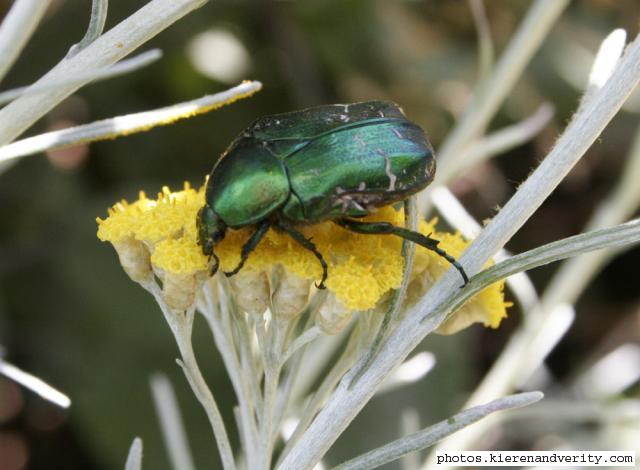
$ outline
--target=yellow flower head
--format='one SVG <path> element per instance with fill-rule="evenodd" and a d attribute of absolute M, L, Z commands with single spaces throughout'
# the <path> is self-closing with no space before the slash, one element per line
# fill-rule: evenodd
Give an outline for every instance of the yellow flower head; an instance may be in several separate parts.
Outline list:
<path fill-rule="evenodd" d="M 197 245 L 196 224 L 196 213 L 204 204 L 204 195 L 202 190 L 196 191 L 186 182 L 182 191 L 171 192 L 168 187 L 163 187 L 156 200 L 147 198 L 144 192 L 140 192 L 138 200 L 130 204 L 123 200 L 110 208 L 106 219 L 96 219 L 99 225 L 97 235 L 100 240 L 116 243 L 129 239 L 133 239 L 145 243 L 151 252 L 151 263 L 160 269 L 177 274 L 189 274 L 206 270 L 207 259 Z"/>
<path fill-rule="evenodd" d="M 110 208 L 106 220 L 98 219 L 98 239 L 117 245 L 127 241 L 137 241 L 149 249 L 151 264 L 155 271 L 183 276 L 201 276 L 208 271 L 208 260 L 197 243 L 196 219 L 198 210 L 204 205 L 204 188 L 196 190 L 186 183 L 182 191 L 172 192 L 165 187 L 156 199 L 149 199 L 142 191 L 137 201 L 129 203 L 123 200 Z M 307 238 L 311 237 L 319 252 L 323 254 L 328 264 L 327 289 L 349 310 L 371 310 L 390 291 L 399 287 L 402 281 L 404 260 L 401 254 L 402 240 L 395 236 L 354 234 L 330 222 L 326 222 L 299 228 Z M 249 256 L 243 272 L 270 272 L 278 264 L 289 274 L 304 280 L 319 280 L 323 271 L 315 256 L 285 234 L 272 229 Z M 506 313 L 506 305 L 503 299 L 503 283 L 497 283 L 481 292 L 471 301 L 474 321 L 482 321 L 486 326 L 497 327 Z M 451 266 L 433 251 L 417 246 L 411 285 L 420 295 Z M 250 227 L 238 230 L 228 230 L 225 239 L 214 248 L 222 271 L 231 271 L 240 260 L 241 248 L 251 234 Z M 438 233 L 434 228 L 436 221 L 420 223 L 419 231 L 441 241 L 439 246 L 453 256 L 458 257 L 468 244 L 459 234 Z M 362 220 L 369 221 L 385 221 L 401 226 L 405 223 L 403 213 L 388 205 Z"/>

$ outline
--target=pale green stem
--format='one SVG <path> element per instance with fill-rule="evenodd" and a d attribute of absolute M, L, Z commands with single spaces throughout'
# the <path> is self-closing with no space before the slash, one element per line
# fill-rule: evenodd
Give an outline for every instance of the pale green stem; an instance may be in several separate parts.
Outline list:
<path fill-rule="evenodd" d="M 445 437 L 476 422 L 489 415 L 498 411 L 522 407 L 536 402 L 543 398 L 543 394 L 539 392 L 528 392 L 497 399 L 484 405 L 468 409 L 412 435 L 401 438 L 337 466 L 332 470 L 366 470 L 375 468 L 397 459 L 408 453 L 419 451 L 433 445 Z"/>
<path fill-rule="evenodd" d="M 403 306 L 408 286 L 410 281 L 415 253 L 415 244 L 407 240 L 403 240 L 401 254 L 404 259 L 403 277 L 400 287 L 394 290 L 392 294 L 387 312 L 383 315 L 380 326 L 372 343 L 370 348 L 366 351 L 366 357 L 360 370 L 353 379 L 352 386 L 367 369 L 375 357 L 379 350 L 381 344 L 389 332 L 397 322 L 401 310 Z M 405 227 L 416 232 L 418 224 L 417 201 L 416 196 L 412 196 L 404 201 L 404 209 Z"/>
<path fill-rule="evenodd" d="M 49 6 L 50 0 L 16 0 L 0 25 L 0 82 L 15 62 Z"/>
<path fill-rule="evenodd" d="M 462 116 L 439 150 L 438 164 L 441 171 L 449 172 L 448 166 L 458 167 L 461 163 L 460 159 L 468 144 L 481 135 L 505 99 L 511 92 L 514 86 L 532 57 L 548 34 L 551 28 L 568 4 L 568 0 L 536 0 L 530 9 L 507 48 L 500 57 L 492 73 L 475 88 L 473 98 Z M 429 209 L 429 188 L 419 195 L 418 204 L 419 212 L 424 215 Z"/>
<path fill-rule="evenodd" d="M 71 57 L 98 38 L 102 34 L 106 22 L 108 7 L 108 0 L 92 0 L 92 4 L 91 15 L 88 28 L 84 36 L 80 42 L 71 47 L 66 57 Z"/>
<path fill-rule="evenodd" d="M 240 367 L 241 373 L 244 378 L 244 382 L 250 385 L 250 392 L 253 399 L 253 404 L 257 410 L 262 408 L 262 398 L 259 383 L 262 371 L 258 369 L 257 364 L 252 349 L 253 340 L 252 333 L 253 329 L 250 327 L 247 315 L 239 312 L 233 297 L 229 292 L 230 287 L 228 281 L 225 277 L 218 278 L 218 295 L 221 306 L 226 306 L 227 315 L 223 315 L 223 323 L 226 332 L 234 338 L 233 343 L 239 347 Z"/>
<path fill-rule="evenodd" d="M 596 54 L 590 71 L 586 88 L 581 101 L 581 106 L 594 96 L 606 82 L 613 72 L 625 48 L 627 37 L 626 31 L 622 29 L 616 29 L 609 34 L 602 42 Z"/>
<path fill-rule="evenodd" d="M 615 187 L 607 197 L 598 206 L 584 230 L 595 230 L 612 226 L 623 222 L 633 215 L 640 204 L 640 152 L 640 127 L 636 131 L 625 165 L 620 172 L 620 178 Z M 613 255 L 613 251 L 608 250 L 573 259 L 563 264 L 554 279 L 544 297 L 544 303 L 549 305 L 564 302 L 572 303 L 578 298 L 595 275 Z M 581 273 L 577 277 L 576 273 Z"/>
<path fill-rule="evenodd" d="M 560 312 L 555 306 L 573 303 L 603 265 L 613 254 L 612 249 L 587 254 L 565 262 L 556 273 L 541 302 L 529 309 L 519 330 L 515 332 L 498 359 L 468 401 L 469 407 L 498 394 L 506 393 L 527 379 L 535 370 L 562 335 L 557 335 L 553 344 L 539 339 L 549 338 L 555 329 L 555 319 Z M 637 183 L 640 173 L 640 130 L 638 130 L 619 181 L 612 193 L 598 206 L 587 226 L 587 231 L 607 227 L 624 221 L 635 211 L 640 201 L 640 187 Z M 602 42 L 591 69 L 587 91 L 581 101 L 578 113 L 583 112 L 592 98 L 607 83 L 617 66 L 624 47 L 626 33 L 622 30 L 614 30 Z M 490 425 L 491 419 L 481 425 L 458 435 L 445 443 L 445 447 L 461 449 L 482 433 L 484 427 Z"/>
<path fill-rule="evenodd" d="M 280 429 L 282 422 L 288 411 L 289 406 L 293 404 L 296 400 L 292 399 L 294 387 L 299 375 L 307 351 L 307 347 L 321 330 L 314 325 L 315 315 L 327 296 L 326 290 L 320 290 L 316 292 L 303 313 L 301 314 L 301 318 L 308 318 L 304 327 L 304 332 L 289 345 L 286 352 L 281 360 L 281 364 L 284 368 L 285 363 L 298 351 L 299 351 L 295 358 L 288 366 L 285 380 L 278 398 L 278 402 L 276 406 L 276 415 L 275 422 L 276 429 Z"/>
<path fill-rule="evenodd" d="M 266 340 L 262 346 L 265 350 L 264 363 L 263 405 L 260 432 L 260 445 L 262 460 L 262 468 L 268 470 L 271 466 L 271 461 L 274 447 L 278 434 L 276 419 L 277 393 L 282 363 L 282 356 L 287 332 L 290 326 L 291 320 L 278 318 L 275 314 L 270 320 Z"/>
<path fill-rule="evenodd" d="M 239 432 L 238 432 L 241 448 L 245 451 L 236 456 L 236 464 L 239 469 L 251 468 L 255 468 L 257 460 L 255 460 L 255 446 L 250 445 L 246 440 L 246 437 L 248 432 L 245 428 L 244 418 L 241 413 L 239 406 L 234 406 L 233 409 L 234 418 L 237 424 Z"/>
<path fill-rule="evenodd" d="M 440 214 L 449 224 L 457 229 L 467 238 L 471 240 L 475 238 L 483 227 L 468 213 L 464 207 L 448 188 L 443 186 L 435 189 L 432 193 L 434 203 Z M 506 283 L 520 306 L 526 313 L 537 304 L 539 300 L 538 294 L 536 289 L 526 272 L 522 272 L 510 277 L 506 279 Z M 501 249 L 494 257 L 495 262 L 506 259 L 512 255 L 507 250 Z"/>
<path fill-rule="evenodd" d="M 472 278 L 467 287 L 460 292 L 448 303 L 440 307 L 441 312 L 446 311 L 454 311 L 474 295 L 492 283 L 500 279 L 519 271 L 532 268 L 568 257 L 574 256 L 597 249 L 618 247 L 640 242 L 640 219 L 615 227 L 579 235 L 543 246 L 509 259 L 485 270 Z"/>
<path fill-rule="evenodd" d="M 147 131 L 152 127 L 171 124 L 180 119 L 188 118 L 194 115 L 217 109 L 236 100 L 247 97 L 261 89 L 261 82 L 244 82 L 228 90 L 196 99 L 149 111 L 140 112 L 97 121 L 87 124 L 41 134 L 14 142 L 0 147 L 0 163 L 4 163 L 23 157 L 47 150 L 51 150 L 128 135 L 139 132 Z"/>
<path fill-rule="evenodd" d="M 63 81 L 59 82 L 52 82 L 45 84 L 24 86 L 4 91 L 0 93 L 0 105 L 7 103 L 22 96 L 48 91 L 75 82 L 81 83 L 94 82 L 118 76 L 137 70 L 161 58 L 162 52 L 158 49 L 152 49 L 129 59 L 125 59 L 111 66 L 101 69 L 87 72 L 81 76 L 69 77 Z M 15 157 L 24 156 L 27 149 L 25 149 L 22 155 L 15 155 Z"/>
<path fill-rule="evenodd" d="M 142 465 L 143 443 L 141 438 L 136 437 L 131 444 L 125 465 L 124 470 L 142 470 Z"/>
<path fill-rule="evenodd" d="M 194 394 L 205 410 L 214 434 L 222 463 L 225 470 L 235 470 L 235 462 L 225 425 L 216 402 L 199 368 L 192 346 L 191 335 L 194 316 L 194 309 L 184 311 L 174 311 L 167 306 L 162 297 L 162 292 L 154 280 L 139 283 L 153 295 L 161 310 L 176 340 L 182 359 L 179 363 Z"/>
<path fill-rule="evenodd" d="M 502 247 L 540 205 L 585 152 L 620 108 L 640 79 L 640 40 L 636 39 L 628 48 L 612 75 L 599 92 L 583 106 L 583 111 L 576 115 L 547 157 L 474 241 L 459 261 L 468 272 L 473 274 L 498 250 Z M 378 357 L 352 390 L 347 390 L 350 376 L 346 375 L 324 408 L 281 464 L 283 468 L 312 466 L 317 463 L 332 444 L 373 394 L 385 378 L 427 334 L 435 329 L 444 318 L 445 312 L 438 308 L 457 292 L 458 279 L 451 268 L 409 313 L 383 347 Z"/>
<path fill-rule="evenodd" d="M 530 140 L 544 128 L 550 121 L 554 114 L 554 107 L 548 103 L 543 103 L 532 115 L 521 121 L 498 130 L 475 141 L 467 147 L 460 159 L 464 165 L 439 167 L 437 173 L 437 185 L 430 189 L 433 193 L 436 188 L 448 184 L 464 171 L 468 171 L 474 166 L 490 158 L 512 149 Z"/>
<path fill-rule="evenodd" d="M 400 436 L 408 436 L 417 433 L 420 429 L 420 415 L 416 409 L 412 407 L 408 407 L 403 409 L 400 415 Z M 418 470 L 420 467 L 420 454 L 416 452 L 410 452 L 400 457 L 400 466 L 401 470 Z"/>
<path fill-rule="evenodd" d="M 583 422 L 590 423 L 597 422 L 606 425 L 615 424 L 637 428 L 640 421 L 640 399 L 622 399 L 618 397 L 614 400 L 599 401 L 568 399 L 547 399 L 533 409 L 524 409 L 512 414 L 510 418 L 519 420 L 538 419 L 543 418 L 542 422 L 555 426 L 555 421 L 577 423 Z"/>
<path fill-rule="evenodd" d="M 500 57 L 490 76 L 479 84 L 474 92 L 472 101 L 452 132 L 447 138 L 439 152 L 439 163 L 441 167 L 452 164 L 463 153 L 464 147 L 482 133 L 505 99 L 511 92 L 525 68 L 548 34 L 551 28 L 568 4 L 568 0 L 536 0 L 530 8 L 524 20 Z"/>
<path fill-rule="evenodd" d="M 219 309 L 216 303 L 210 282 L 206 282 L 202 289 L 205 300 L 204 305 L 199 309 L 207 321 L 214 338 L 215 344 L 223 359 L 233 387 L 239 402 L 238 413 L 239 420 L 238 425 L 249 465 L 253 467 L 257 462 L 255 452 L 258 440 L 258 433 L 255 418 L 255 404 L 252 399 L 251 390 L 251 385 L 245 380 L 235 348 L 233 344 L 230 330 L 225 328 L 225 323 L 221 318 L 229 318 L 230 312 L 223 296 L 220 300 Z"/>
<path fill-rule="evenodd" d="M 262 408 L 262 397 L 259 382 L 263 374 L 263 371 L 252 350 L 252 333 L 248 319 L 246 318 L 236 318 L 231 320 L 235 327 L 236 332 L 238 333 L 237 337 L 240 344 L 240 354 L 241 368 L 244 374 L 246 381 L 251 384 L 251 390 L 257 411 Z"/>
<path fill-rule="evenodd" d="M 347 328 L 336 335 L 330 336 L 326 336 L 322 341 L 311 343 L 304 350 L 300 357 L 304 367 L 300 367 L 296 372 L 295 379 L 292 383 L 291 397 L 290 402 L 295 403 L 301 401 L 302 397 L 307 394 L 312 384 L 316 383 L 318 378 L 327 368 L 331 360 L 339 349 L 345 342 L 351 330 Z"/>
<path fill-rule="evenodd" d="M 282 461 L 300 438 L 324 403 L 329 395 L 343 375 L 347 372 L 356 361 L 360 351 L 359 344 L 362 333 L 361 323 L 358 323 L 353 330 L 345 347 L 340 357 L 330 370 L 323 380 L 320 386 L 316 389 L 310 402 L 302 408 L 303 412 L 301 416 L 294 432 L 285 445 L 277 464 L 278 467 Z"/>
<path fill-rule="evenodd" d="M 166 375 L 159 373 L 151 375 L 150 382 L 151 391 L 165 446 L 174 470 L 194 470 L 194 466 L 182 418 L 172 385 Z"/>
<path fill-rule="evenodd" d="M 604 248 L 613 249 L 630 246 L 640 242 L 640 218 L 635 220 L 609 228 L 589 232 L 566 238 L 528 251 L 514 256 L 480 272 L 472 278 L 467 286 L 449 300 L 440 306 L 440 310 L 454 311 L 476 294 L 489 285 L 499 280 L 519 272 L 532 269 L 536 267 Z"/>
<path fill-rule="evenodd" d="M 554 324 L 554 307 L 563 303 L 573 304 L 597 273 L 617 250 L 609 249 L 596 252 L 588 253 L 565 262 L 555 274 L 547 291 L 543 297 L 540 304 L 529 313 L 519 330 L 513 336 L 498 359 L 470 399 L 470 403 L 474 403 L 486 396 L 504 391 L 508 391 L 518 386 L 531 375 L 544 359 L 546 352 L 537 351 L 535 345 L 539 343 L 539 338 L 549 334 L 549 330 Z M 592 228 L 601 224 L 589 224 Z"/>
<path fill-rule="evenodd" d="M 295 339 L 287 349 L 281 358 L 281 365 L 283 365 L 297 352 L 303 347 L 325 334 L 321 330 L 319 326 L 314 326 L 304 331 L 302 334 L 301 334 L 295 338 Z"/>
<path fill-rule="evenodd" d="M 628 47 L 613 74 L 597 94 L 581 106 L 581 111 L 576 114 L 552 150 L 492 221 L 488 224 L 461 258 L 460 263 L 471 273 L 476 271 L 500 248 L 504 245 L 542 203 L 590 147 L 619 109 L 640 80 L 640 38 L 636 38 Z M 454 273 L 450 269 L 447 277 L 451 277 Z"/>
<path fill-rule="evenodd" d="M 416 408 L 409 407 L 402 410 L 400 418 L 401 430 L 401 436 L 408 436 L 417 433 L 420 429 L 420 416 Z M 400 459 L 401 470 L 418 470 L 420 465 L 419 453 L 414 452 L 410 452 L 403 455 Z"/>
<path fill-rule="evenodd" d="M 223 466 L 227 470 L 231 470 L 235 469 L 235 464 L 231 447 L 223 420 L 215 400 L 202 375 L 199 369 L 192 347 L 190 335 L 190 327 L 181 322 L 174 333 L 177 337 L 182 356 L 182 361 L 181 365 L 194 393 L 207 413 L 210 422 L 215 435 Z"/>
<path fill-rule="evenodd" d="M 102 35 L 72 57 L 63 59 L 36 83 L 45 84 L 51 81 L 59 82 L 68 77 L 109 66 L 125 57 L 141 45 L 190 12 L 206 3 L 206 0 L 152 0 L 113 28 Z M 0 111 L 0 144 L 5 144 L 13 140 L 64 99 L 82 86 L 82 83 L 76 83 L 61 88 L 35 95 L 21 97 Z M 36 4 L 36 11 L 42 10 L 38 4 L 47 3 L 42 1 L 24 2 Z M 30 10 L 29 15 L 34 15 Z"/>
<path fill-rule="evenodd" d="M 71 404 L 71 399 L 66 395 L 48 384 L 41 379 L 24 371 L 17 367 L 7 362 L 0 356 L 0 375 L 6 377 L 37 394 L 44 399 L 62 408 L 68 408 Z"/>
<path fill-rule="evenodd" d="M 553 347 L 546 339 L 555 334 L 554 343 L 563 335 L 556 332 L 555 322 L 561 310 L 554 308 L 562 302 L 573 303 L 598 270 L 611 255 L 611 250 L 586 254 L 564 263 L 554 277 L 540 304 L 528 308 L 522 325 L 511 338 L 495 363 L 467 402 L 467 406 L 472 406 L 497 395 L 507 393 L 521 384 L 538 366 Z M 593 228 L 605 227 L 625 220 L 637 206 L 640 192 L 637 180 L 640 173 L 640 132 L 635 141 L 622 178 L 614 193 L 599 207 L 588 227 Z M 622 30 L 615 30 L 602 42 L 591 71 L 587 91 L 580 104 L 578 114 L 593 113 L 592 104 L 603 87 L 610 86 L 610 76 L 623 65 L 619 61 L 626 35 Z M 490 418 L 477 426 L 458 434 L 441 445 L 441 449 L 464 449 L 482 434 L 491 423 Z M 429 463 L 434 466 L 434 460 L 432 455 Z M 637 80 L 637 76 L 630 79 Z"/>
<path fill-rule="evenodd" d="M 478 39 L 478 52 L 479 62 L 478 67 L 479 71 L 478 75 L 479 81 L 483 81 L 492 69 L 495 57 L 493 42 L 491 35 L 490 27 L 483 0 L 469 0 L 469 4 L 472 14 Z"/>
<path fill-rule="evenodd" d="M 468 400 L 466 406 L 473 406 L 494 396 L 507 393 L 521 385 L 536 369 L 542 362 L 549 351 L 550 345 L 543 351 L 539 351 L 540 338 L 549 337 L 555 328 L 556 306 L 564 303 L 573 304 L 610 257 L 616 252 L 611 249 L 589 252 L 568 260 L 562 264 L 553 277 L 539 304 L 529 309 L 522 324 L 512 336 L 496 361 Z M 597 208 L 587 226 L 588 230 L 600 229 L 620 223 L 628 218 L 636 209 L 640 201 L 640 187 L 637 183 L 640 173 L 640 128 L 637 132 L 619 182 L 611 193 Z M 453 439 L 445 441 L 443 449 L 465 449 L 485 431 L 492 423 L 490 418 L 472 429 L 457 434 Z"/>

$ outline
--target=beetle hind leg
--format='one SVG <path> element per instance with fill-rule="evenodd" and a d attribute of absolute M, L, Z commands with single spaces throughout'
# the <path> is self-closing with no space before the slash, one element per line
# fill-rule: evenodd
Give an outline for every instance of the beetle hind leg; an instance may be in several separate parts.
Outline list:
<path fill-rule="evenodd" d="M 225 272 L 226 277 L 230 277 L 238 273 L 244 265 L 247 260 L 250 253 L 255 249 L 270 227 L 272 225 L 267 219 L 259 224 L 255 232 L 251 236 L 247 242 L 243 245 L 241 253 L 241 259 L 239 263 L 236 268 L 229 272 Z"/>
<path fill-rule="evenodd" d="M 439 241 L 429 237 L 405 228 L 395 226 L 386 222 L 364 222 L 343 218 L 332 220 L 337 224 L 346 229 L 356 233 L 365 234 L 385 234 L 394 235 L 410 241 L 426 248 L 434 252 L 445 259 L 458 270 L 464 281 L 465 286 L 469 280 L 464 269 L 457 260 L 440 248 L 438 247 Z"/>
<path fill-rule="evenodd" d="M 306 238 L 303 234 L 292 227 L 281 221 L 280 221 L 277 226 L 288 234 L 291 238 L 303 247 L 313 253 L 319 261 L 322 267 L 323 272 L 320 284 L 316 284 L 316 288 L 321 289 L 327 288 L 324 284 L 328 275 L 328 266 L 321 253 L 317 249 L 315 245 L 311 240 Z"/>

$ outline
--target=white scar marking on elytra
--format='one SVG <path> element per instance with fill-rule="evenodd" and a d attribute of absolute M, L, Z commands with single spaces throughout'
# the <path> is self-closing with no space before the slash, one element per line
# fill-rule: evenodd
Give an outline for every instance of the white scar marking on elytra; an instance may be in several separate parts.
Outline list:
<path fill-rule="evenodd" d="M 403 138 L 402 134 L 396 129 L 392 129 L 392 130 L 397 137 L 401 139 Z"/>
<path fill-rule="evenodd" d="M 348 210 L 350 205 L 352 201 L 351 197 L 347 195 L 343 195 L 345 196 L 341 196 L 340 198 L 342 205 L 341 212 L 345 213 Z"/>
<path fill-rule="evenodd" d="M 359 191 L 363 191 L 366 187 L 366 183 L 363 181 L 362 180 L 359 184 L 358 189 Z"/>
<path fill-rule="evenodd" d="M 356 201 L 349 195 L 343 195 L 339 197 L 342 204 L 341 212 L 345 213 L 346 212 L 350 209 L 355 209 L 360 211 L 364 211 L 365 209 Z"/>
<path fill-rule="evenodd" d="M 354 208 L 358 210 L 363 211 L 365 210 L 358 202 L 354 201 L 352 201 L 353 205 L 353 209 Z"/>
<path fill-rule="evenodd" d="M 392 173 L 391 168 L 391 163 L 389 158 L 387 154 L 383 154 L 385 161 L 385 172 L 389 178 L 389 186 L 388 191 L 394 191 L 397 178 L 397 176 Z"/>

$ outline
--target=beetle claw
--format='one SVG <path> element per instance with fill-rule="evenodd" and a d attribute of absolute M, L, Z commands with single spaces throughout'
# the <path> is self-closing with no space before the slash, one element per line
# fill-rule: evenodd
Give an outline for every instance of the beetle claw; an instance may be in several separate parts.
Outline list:
<path fill-rule="evenodd" d="M 322 290 L 326 289 L 325 282 L 327 278 L 326 263 L 322 260 L 321 260 L 323 267 L 323 275 L 321 280 L 319 284 L 315 283 L 314 284 L 317 289 Z"/>

